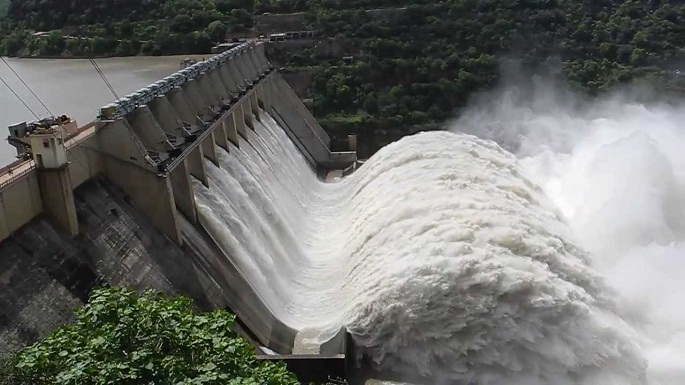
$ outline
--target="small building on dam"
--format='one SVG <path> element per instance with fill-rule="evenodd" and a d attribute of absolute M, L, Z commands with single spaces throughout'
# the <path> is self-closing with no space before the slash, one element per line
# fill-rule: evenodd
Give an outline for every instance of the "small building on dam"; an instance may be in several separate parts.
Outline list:
<path fill-rule="evenodd" d="M 209 187 L 206 160 L 219 166 L 217 151 L 221 148 L 229 153 L 249 143 L 249 131 L 268 114 L 281 127 L 314 171 L 343 170 L 357 161 L 353 140 L 349 151 L 331 152 L 331 139 L 265 57 L 263 44 L 248 42 L 188 67 L 100 109 L 97 121 L 79 128 L 67 127 L 64 120 L 41 126 L 14 125 L 10 139 L 27 157 L 0 172 L 0 354 L 6 355 L 34 341 L 72 318 L 72 308 L 83 303 L 94 286 L 102 285 L 153 288 L 166 293 L 190 296 L 201 309 L 227 308 L 237 315 L 237 329 L 257 347 L 286 356 L 295 353 L 296 332 L 285 325 L 261 302 L 250 281 L 214 243 L 198 222 L 193 184 L 194 179 Z M 312 378 L 343 370 L 346 336 L 343 331 L 319 347 L 318 355 L 294 357 L 289 364 L 300 373 L 321 371 Z M 303 364 L 303 359 L 317 359 L 321 365 Z"/>

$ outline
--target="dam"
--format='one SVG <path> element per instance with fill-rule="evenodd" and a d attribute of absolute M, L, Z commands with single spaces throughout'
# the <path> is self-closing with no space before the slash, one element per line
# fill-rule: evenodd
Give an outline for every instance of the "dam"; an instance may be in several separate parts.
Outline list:
<path fill-rule="evenodd" d="M 0 179 L 0 279 L 1 285 L 0 352 L 13 351 L 70 320 L 72 307 L 84 302 L 90 288 L 101 284 L 155 289 L 166 293 L 189 295 L 201 309 L 228 308 L 237 315 L 236 329 L 254 345 L 260 360 L 284 359 L 303 383 L 343 377 L 352 385 L 371 377 L 423 383 L 488 384 L 645 384 L 646 364 L 632 326 L 624 321 L 615 300 L 554 205 L 513 155 L 492 142 L 468 135 L 445 132 L 420 133 L 387 146 L 358 168 L 352 137 L 345 152 L 334 151 L 329 138 L 270 65 L 260 44 L 248 43 L 183 70 L 101 108 L 97 120 L 74 131 L 63 123 L 47 128 L 15 126 L 12 134 L 31 147 L 30 160 L 17 163 Z"/>
<path fill-rule="evenodd" d="M 155 289 L 191 296 L 202 309 L 225 308 L 235 312 L 245 336 L 271 353 L 287 354 L 308 352 L 331 357 L 344 353 L 345 337 L 343 331 L 316 346 L 296 347 L 297 331 L 282 323 L 264 303 L 244 267 L 231 259 L 205 228 L 201 198 L 207 191 L 219 188 L 212 179 L 216 169 L 224 170 L 226 157 L 239 157 L 260 144 L 255 129 L 278 129 L 278 141 L 286 141 L 305 163 L 294 165 L 320 176 L 352 166 L 357 159 L 353 148 L 345 152 L 330 151 L 332 141 L 265 57 L 263 44 L 245 43 L 184 69 L 101 108 L 96 121 L 76 129 L 61 123 L 38 129 L 22 124 L 11 127 L 12 141 L 25 145 L 24 161 L 15 162 L 0 175 L 0 243 L 3 315 L 0 319 L 0 352 L 10 352 L 31 342 L 70 319 L 71 308 L 85 300 L 89 289 L 96 285 L 116 285 Z"/>

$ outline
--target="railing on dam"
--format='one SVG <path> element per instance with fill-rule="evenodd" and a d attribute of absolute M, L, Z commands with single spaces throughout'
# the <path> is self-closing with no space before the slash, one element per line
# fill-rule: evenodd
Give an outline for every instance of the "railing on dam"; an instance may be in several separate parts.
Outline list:
<path fill-rule="evenodd" d="M 131 112 L 139 106 L 148 104 L 157 97 L 166 94 L 176 87 L 180 87 L 187 82 L 196 78 L 200 75 L 213 70 L 230 60 L 234 59 L 250 50 L 254 49 L 255 44 L 251 42 L 245 43 L 212 57 L 205 61 L 198 62 L 141 89 L 123 97 L 118 100 L 103 107 L 99 111 L 98 120 L 114 120 Z M 273 68 L 264 60 L 260 60 L 251 64 L 258 64 L 257 70 L 260 77 Z"/>
<path fill-rule="evenodd" d="M 3 178 L 0 182 L 0 190 L 24 177 L 35 170 L 35 165 L 32 161 L 27 163 L 27 167 L 19 172 L 9 172 L 6 174 L 7 178 Z"/>

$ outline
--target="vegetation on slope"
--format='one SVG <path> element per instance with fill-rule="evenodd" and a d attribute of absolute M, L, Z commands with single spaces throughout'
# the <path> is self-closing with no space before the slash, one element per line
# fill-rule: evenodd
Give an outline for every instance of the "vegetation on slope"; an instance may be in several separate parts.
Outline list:
<path fill-rule="evenodd" d="M 223 40 L 225 30 L 254 34 L 255 16 L 266 12 L 304 12 L 306 28 L 321 30 L 324 36 L 352 47 L 354 60 L 350 62 L 314 47 L 295 53 L 290 49 L 278 50 L 269 58 L 292 71 L 306 70 L 315 73 L 311 93 L 317 118 L 342 135 L 355 131 L 426 125 L 453 116 L 475 91 L 494 86 L 499 80 L 503 61 L 516 58 L 526 70 L 560 76 L 590 94 L 602 92 L 616 85 L 643 78 L 664 89 L 683 90 L 685 78 L 675 72 L 685 61 L 685 3 L 681 0 L 442 0 L 144 0 L 95 0 L 91 1 L 53 0 L 31 1 L 11 0 L 9 15 L 12 21 L 5 25 L 6 36 L 0 49 L 10 55 L 109 55 L 206 53 L 213 43 Z M 46 37 L 31 36 L 29 30 L 55 30 Z M 374 11 L 389 8 L 387 13 Z"/>
<path fill-rule="evenodd" d="M 298 384 L 294 375 L 287 371 L 283 363 L 259 362 L 254 358 L 252 348 L 231 329 L 234 316 L 224 311 L 215 311 L 211 313 L 193 313 L 191 301 L 185 298 L 171 298 L 149 291 L 140 296 L 126 289 L 95 289 L 87 305 L 77 310 L 75 323 L 60 328 L 41 341 L 19 352 L 11 362 L 5 363 L 0 383 L 11 384 L 247 384 L 292 385 Z"/>
<path fill-rule="evenodd" d="M 141 54 L 158 54 L 207 53 L 214 43 L 224 41 L 226 31 L 245 31 L 253 26 L 252 2 L 244 0 L 175 0 L 171 1 L 153 0 L 103 0 L 87 1 L 55 0 L 33 1 L 11 0 L 8 14 L 10 22 L 4 25 L 5 38 L 2 45 L 6 55 L 43 56 L 97 56 L 108 55 L 125 56 Z M 47 36 L 35 36 L 34 31 L 46 32 Z"/>
<path fill-rule="evenodd" d="M 361 56 L 351 65 L 342 65 L 342 61 L 324 61 L 313 52 L 285 59 L 289 66 L 319 66 L 314 86 L 317 114 L 363 114 L 371 121 L 387 127 L 421 123 L 450 116 L 475 91 L 494 85 L 499 79 L 503 59 L 514 58 L 521 61 L 522 67 L 537 72 L 561 72 L 567 80 L 591 93 L 601 92 L 619 83 L 628 82 L 637 77 L 669 75 L 670 63 L 685 61 L 685 5 L 674 1 L 608 0 L 588 1 L 564 0 L 470 0 L 435 2 L 429 4 L 408 6 L 405 11 L 384 19 L 356 9 L 353 1 L 345 3 L 349 9 L 335 10 L 329 7 L 342 6 L 337 0 L 313 0 L 315 10 L 309 12 L 313 27 L 325 31 L 326 35 L 344 36 L 360 47 Z"/>

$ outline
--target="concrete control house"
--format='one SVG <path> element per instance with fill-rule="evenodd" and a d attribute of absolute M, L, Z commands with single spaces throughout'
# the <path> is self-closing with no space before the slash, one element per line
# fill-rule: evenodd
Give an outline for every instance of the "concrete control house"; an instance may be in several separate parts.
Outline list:
<path fill-rule="evenodd" d="M 248 281 L 208 238 L 199 243 L 187 235 L 199 232 L 191 176 L 209 186 L 204 159 L 217 164 L 217 147 L 230 151 L 238 147 L 265 111 L 279 124 L 315 171 L 343 170 L 356 162 L 353 138 L 349 151 L 332 152 L 330 138 L 266 58 L 263 43 L 247 42 L 188 67 L 100 109 L 96 122 L 78 128 L 68 118 L 37 128 L 22 124 L 10 127 L 10 142 L 19 148 L 24 159 L 0 171 L 0 306 L 0 352 L 11 352 L 43 336 L 72 318 L 72 308 L 83 303 L 92 287 L 105 284 L 141 288 L 153 288 L 169 294 L 189 295 L 201 309 L 226 308 L 237 314 L 237 330 L 254 344 L 261 359 L 284 359 L 302 382 L 347 376 L 345 355 L 350 346 L 344 331 L 322 346 L 318 356 L 293 356 L 295 333 L 279 321 L 255 294 Z"/>

